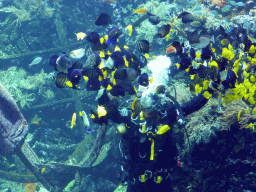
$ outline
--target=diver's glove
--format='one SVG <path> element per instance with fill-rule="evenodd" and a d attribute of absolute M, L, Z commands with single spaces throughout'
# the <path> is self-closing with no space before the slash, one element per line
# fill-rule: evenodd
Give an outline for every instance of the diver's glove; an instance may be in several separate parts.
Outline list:
<path fill-rule="evenodd" d="M 115 178 L 123 185 L 128 185 L 129 178 L 129 174 L 126 170 L 125 172 L 121 167 L 122 170 L 119 172 L 117 177 Z"/>
<path fill-rule="evenodd" d="M 127 108 L 123 108 L 119 110 L 121 116 L 126 117 L 127 117 L 129 112 Z"/>

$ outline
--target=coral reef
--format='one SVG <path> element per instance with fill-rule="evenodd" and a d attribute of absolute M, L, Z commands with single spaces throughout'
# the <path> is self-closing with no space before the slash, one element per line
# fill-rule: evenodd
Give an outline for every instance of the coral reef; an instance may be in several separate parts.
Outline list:
<path fill-rule="evenodd" d="M 21 23 L 25 21 L 30 20 L 32 16 L 30 15 L 33 15 L 33 17 L 38 16 L 44 18 L 50 18 L 52 17 L 54 13 L 54 9 L 48 6 L 46 2 L 42 0 L 14 0 L 13 4 L 15 4 L 8 7 L 3 7 L 1 11 L 9 13 L 9 12 L 14 14 L 16 17 L 16 18 L 12 23 L 12 24 L 16 23 L 16 27 L 21 26 Z M 6 19 L 5 24 L 8 20 L 10 19 Z"/>
<path fill-rule="evenodd" d="M 253 9 L 250 13 L 250 15 L 245 15 L 247 14 L 235 16 L 231 18 L 231 21 L 237 24 L 239 24 L 243 26 L 248 31 L 250 30 L 253 34 L 256 29 L 255 17 L 256 15 L 255 11 L 256 9 Z"/>
<path fill-rule="evenodd" d="M 190 135 L 190 140 L 192 147 L 201 143 L 209 143 L 212 138 L 216 137 L 215 132 L 219 130 L 229 130 L 233 124 L 238 124 L 240 129 L 248 129 L 248 124 L 256 122 L 256 116 L 251 112 L 249 112 L 249 108 L 245 102 L 241 100 L 237 100 L 226 104 L 221 108 L 222 110 L 218 112 L 218 100 L 213 98 L 203 107 L 203 108 L 185 118 L 190 120 L 186 127 Z M 238 120 L 238 114 L 240 110 L 240 116 Z M 249 130 L 253 131 L 252 129 Z"/>
<path fill-rule="evenodd" d="M 182 104 L 183 103 L 184 103 L 188 101 L 192 98 L 192 95 L 185 83 L 184 81 L 183 83 L 181 79 L 178 83 L 177 81 L 173 84 L 176 90 L 176 94 L 177 94 L 176 96 L 178 103 Z M 169 90 L 171 95 L 174 96 L 175 94 L 175 90 L 174 92 L 173 86 L 171 86 L 167 89 Z"/>
<path fill-rule="evenodd" d="M 241 128 L 245 128 L 247 127 L 249 123 L 248 122 L 253 118 L 253 114 L 251 113 L 246 113 L 248 107 L 246 103 L 242 100 L 237 100 L 230 103 L 225 104 L 222 108 L 223 111 L 220 113 L 222 114 L 220 118 L 219 119 L 222 126 L 222 129 L 229 129 L 232 124 L 237 123 L 238 123 L 238 115 L 239 111 L 243 111 L 241 113 L 241 117 L 240 122 Z M 255 116 L 254 118 L 256 118 Z"/>
<path fill-rule="evenodd" d="M 31 16 L 29 12 L 25 9 L 19 9 L 14 6 L 10 6 L 12 7 L 9 7 L 8 11 L 12 12 L 17 18 L 13 23 L 19 24 L 24 21 L 29 20 Z"/>
<path fill-rule="evenodd" d="M 144 4 L 142 4 L 137 8 L 144 8 L 148 11 L 153 14 L 157 14 L 163 22 L 161 22 L 157 25 L 153 25 L 147 20 L 143 21 L 140 26 L 141 27 L 136 27 L 136 29 L 137 35 L 135 40 L 133 39 L 132 41 L 138 41 L 136 40 L 146 39 L 150 42 L 152 43 L 154 36 L 157 32 L 159 27 L 170 18 L 166 10 L 166 7 L 168 7 L 168 3 L 164 2 L 160 2 L 153 0 L 151 0 Z M 131 17 L 131 21 L 134 22 L 141 16 L 134 15 Z"/>
<path fill-rule="evenodd" d="M 191 149 L 188 148 L 189 147 L 188 143 L 190 140 L 190 145 L 192 148 L 196 145 L 200 144 L 201 143 L 209 143 L 211 140 L 215 136 L 215 131 L 216 131 L 222 128 L 221 127 L 220 120 L 215 118 L 219 115 L 217 112 L 217 100 L 212 98 L 203 108 L 196 112 L 186 117 L 186 120 L 190 122 L 186 125 L 186 129 L 187 129 L 190 136 L 189 135 L 189 140 L 186 140 L 185 145 L 187 148 L 184 152 L 186 152 Z"/>
<path fill-rule="evenodd" d="M 36 15 L 40 15 L 45 18 L 52 18 L 54 9 L 49 7 L 48 6 L 43 0 L 15 0 L 14 2 L 15 6 L 12 6 L 8 8 L 8 12 L 9 11 L 16 15 L 17 19 L 16 22 L 19 23 L 27 20 L 31 18 L 31 14 Z M 15 7 L 16 6 L 18 7 Z"/>
<path fill-rule="evenodd" d="M 55 94 L 52 90 L 48 89 L 44 89 L 44 91 L 42 91 L 43 98 L 44 97 L 47 99 L 45 100 L 49 100 L 49 101 L 53 99 L 55 96 Z"/>
<path fill-rule="evenodd" d="M 256 122 L 256 117 L 248 108 L 245 102 L 241 100 L 237 100 L 226 104 L 222 107 L 222 111 L 218 111 L 218 100 L 212 97 L 202 109 L 186 117 L 189 122 L 186 126 L 189 134 L 189 140 L 185 139 L 186 140 L 184 148 L 179 148 L 180 154 L 182 161 L 189 161 L 181 165 L 183 169 L 175 170 L 170 177 L 175 184 L 174 188 L 178 191 L 186 191 L 188 188 L 192 191 L 208 191 L 237 190 L 241 191 L 250 189 L 251 191 L 255 191 L 255 185 L 253 184 L 255 180 L 256 163 L 255 159 L 256 155 L 255 149 L 256 143 L 255 137 L 256 133 L 253 129 L 247 128 L 248 124 Z M 181 132 L 184 136 L 184 132 L 174 127 L 174 132 Z M 239 122 L 238 120 L 238 112 L 241 111 Z M 190 141 L 190 150 L 188 147 L 188 141 Z M 187 151 L 190 155 L 186 156 Z"/>
<path fill-rule="evenodd" d="M 44 86 L 49 82 L 47 76 L 48 74 L 44 73 L 42 69 L 40 73 L 38 73 L 33 76 L 28 76 L 28 74 L 24 69 L 13 66 L 13 67 L 8 68 L 5 72 L 4 70 L 0 71 L 0 80 L 2 83 L 11 94 L 14 97 L 15 101 L 19 103 L 21 108 L 28 107 L 29 107 L 31 103 L 35 101 L 36 97 L 34 91 L 38 89 L 40 94 L 40 89 Z"/>

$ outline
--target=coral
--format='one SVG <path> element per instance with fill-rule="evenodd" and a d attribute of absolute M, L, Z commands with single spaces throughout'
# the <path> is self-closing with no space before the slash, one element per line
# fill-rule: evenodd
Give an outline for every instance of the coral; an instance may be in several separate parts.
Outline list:
<path fill-rule="evenodd" d="M 239 123 L 239 128 L 242 129 L 246 128 L 251 123 L 256 122 L 256 116 L 249 112 L 246 113 L 248 107 L 246 103 L 241 100 L 237 100 L 226 104 L 222 107 L 222 111 L 217 111 L 217 107 L 218 103 L 217 99 L 212 98 L 208 102 L 203 108 L 185 118 L 190 120 L 186 127 L 188 130 L 190 136 L 190 140 L 192 147 L 196 144 L 205 143 L 209 143 L 217 130 L 230 130 L 231 126 Z M 238 122 L 238 114 L 241 110 L 240 120 Z"/>
<path fill-rule="evenodd" d="M 30 13 L 39 14 L 46 18 L 51 18 L 53 15 L 53 10 L 55 9 L 48 7 L 48 5 L 44 2 L 46 1 L 40 0 L 15 0 L 14 3 L 17 6 L 21 9 L 27 10 Z"/>
<path fill-rule="evenodd" d="M 158 27 L 150 24 L 149 21 L 145 20 L 147 21 L 142 22 L 140 27 L 137 27 L 136 30 L 138 35 L 136 37 L 136 41 L 139 40 L 143 39 L 147 39 L 151 44 L 154 38 L 154 35 L 152 34 L 156 34 L 158 29 Z"/>
<path fill-rule="evenodd" d="M 27 10 L 23 9 L 19 9 L 13 6 L 12 5 L 9 9 L 9 11 L 10 11 L 18 18 L 12 23 L 18 22 L 15 24 L 19 24 L 24 21 L 29 20 L 31 16 L 29 12 Z"/>
<path fill-rule="evenodd" d="M 136 29 L 135 29 L 137 33 L 136 40 L 146 39 L 150 42 L 154 41 L 153 40 L 154 35 L 157 33 L 158 29 L 164 22 L 161 22 L 157 25 L 153 25 L 147 20 L 146 20 L 141 23 L 140 27 L 136 27 Z M 169 16 L 166 10 L 166 8 L 168 5 L 168 3 L 164 2 L 161 3 L 157 1 L 153 0 L 150 0 L 152 1 L 148 1 L 146 4 L 142 4 L 137 8 L 144 8 L 151 13 L 159 16 L 162 21 L 169 19 Z M 133 15 L 131 19 L 134 22 L 141 16 Z M 134 40 L 135 39 L 131 40 L 134 41 Z"/>
<path fill-rule="evenodd" d="M 48 89 L 42 93 L 43 97 L 44 97 L 48 100 L 52 100 L 55 96 L 54 92 L 52 90 Z"/>
<path fill-rule="evenodd" d="M 227 20 L 225 20 L 217 19 L 215 15 L 211 14 L 211 12 L 209 12 L 209 14 L 205 17 L 208 17 L 205 24 L 205 27 L 209 29 L 210 28 L 212 28 L 214 30 L 218 30 L 218 29 L 220 25 L 224 27 L 225 28 L 229 27 L 227 26 L 231 26 L 235 25 L 231 22 L 227 22 Z"/>
<path fill-rule="evenodd" d="M 189 139 L 192 146 L 192 148 L 195 144 L 204 143 L 209 143 L 211 140 L 212 136 L 215 136 L 215 131 L 221 129 L 220 122 L 220 120 L 215 118 L 218 116 L 217 109 L 217 100 L 212 98 L 208 102 L 205 106 L 198 111 L 193 113 L 186 117 L 187 121 L 189 118 L 189 122 L 186 126 L 187 129 L 190 136 Z M 186 141 L 186 145 L 187 143 L 189 141 Z"/>
<path fill-rule="evenodd" d="M 244 28 L 248 30 L 251 30 L 252 32 L 256 31 L 253 29 L 256 29 L 255 16 L 254 17 L 253 12 L 250 13 L 251 15 L 246 14 L 242 15 L 238 15 L 231 18 L 231 21 L 237 24 L 243 25 Z"/>
<path fill-rule="evenodd" d="M 256 115 L 249 111 L 248 105 L 242 100 L 237 100 L 230 103 L 225 104 L 221 113 L 222 115 L 218 118 L 222 127 L 222 129 L 230 129 L 230 127 L 232 124 L 239 123 L 240 127 L 240 129 L 247 128 L 247 126 L 251 123 L 252 123 L 256 122 Z M 240 110 L 241 112 L 239 122 L 238 119 L 238 114 Z"/>
<path fill-rule="evenodd" d="M 13 66 L 9 68 L 8 67 L 7 71 L 0 71 L 0 80 L 1 82 L 11 94 L 14 97 L 15 101 L 20 103 L 21 108 L 25 107 L 25 106 L 29 107 L 30 103 L 32 103 L 35 99 L 35 93 L 32 92 L 32 90 L 40 89 L 48 83 L 49 83 L 49 79 L 47 78 L 48 74 L 44 73 L 42 69 L 40 73 L 38 73 L 33 76 L 28 76 L 27 72 L 24 69 L 15 67 L 16 66 Z"/>
<path fill-rule="evenodd" d="M 20 103 L 21 108 L 24 108 L 25 106 L 30 107 L 29 103 L 34 101 L 35 99 L 33 92 L 32 94 L 24 94 L 26 93 L 17 95 L 17 99 L 21 102 Z"/>
<path fill-rule="evenodd" d="M 223 0 L 211 0 L 212 3 L 219 7 L 222 7 L 227 4 L 227 1 Z"/>
<path fill-rule="evenodd" d="M 13 23 L 19 24 L 24 21 L 28 20 L 31 18 L 31 14 L 35 15 L 39 15 L 43 17 L 44 18 L 50 18 L 53 16 L 54 10 L 53 8 L 48 7 L 47 3 L 45 1 L 41 0 L 14 0 L 14 5 L 16 6 L 5 7 L 4 6 L 3 11 L 8 12 L 12 12 L 17 18 Z"/>
<path fill-rule="evenodd" d="M 177 93 L 176 97 L 178 102 L 179 103 L 181 104 L 186 102 L 190 100 L 192 96 L 192 95 L 184 82 L 180 81 L 181 82 L 176 82 L 175 81 L 174 86 L 176 90 L 176 95 Z M 173 90 L 173 86 L 170 86 L 170 93 L 173 97 L 175 95 L 174 88 Z"/>
<path fill-rule="evenodd" d="M 37 183 L 25 183 L 24 186 L 25 191 L 28 192 L 35 192 L 36 190 Z"/>

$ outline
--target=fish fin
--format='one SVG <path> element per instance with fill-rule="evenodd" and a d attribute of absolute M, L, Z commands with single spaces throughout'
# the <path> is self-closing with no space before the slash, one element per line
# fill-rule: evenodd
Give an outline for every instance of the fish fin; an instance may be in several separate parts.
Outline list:
<path fill-rule="evenodd" d="M 102 59 L 103 57 L 104 59 L 105 55 L 101 50 L 99 55 Z"/>
<path fill-rule="evenodd" d="M 87 83 L 89 79 L 87 76 L 83 76 L 84 79 Z"/>
<path fill-rule="evenodd" d="M 112 88 L 111 84 L 110 86 L 109 84 L 106 89 L 109 90 L 113 89 Z"/>
<path fill-rule="evenodd" d="M 215 43 L 215 40 L 214 35 L 213 35 L 210 40 L 212 43 Z"/>
<path fill-rule="evenodd" d="M 72 89 L 73 85 L 71 81 L 67 81 L 65 84 L 69 87 L 71 87 Z"/>

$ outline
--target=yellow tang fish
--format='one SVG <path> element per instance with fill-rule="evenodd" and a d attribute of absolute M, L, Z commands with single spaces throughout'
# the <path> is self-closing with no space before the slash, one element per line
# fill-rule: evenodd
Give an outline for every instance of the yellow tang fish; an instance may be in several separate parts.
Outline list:
<path fill-rule="evenodd" d="M 76 122 L 76 114 L 75 112 L 72 116 L 71 125 L 70 127 L 71 129 L 75 126 Z"/>

